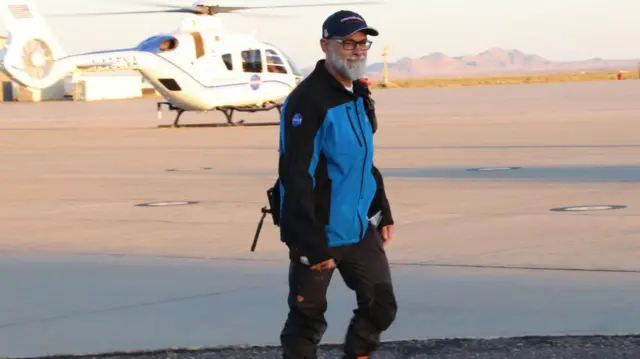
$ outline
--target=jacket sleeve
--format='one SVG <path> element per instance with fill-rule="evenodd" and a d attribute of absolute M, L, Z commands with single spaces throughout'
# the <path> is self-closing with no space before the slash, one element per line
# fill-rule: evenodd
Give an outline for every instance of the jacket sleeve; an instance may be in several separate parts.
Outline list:
<path fill-rule="evenodd" d="M 379 170 L 374 165 L 372 168 L 372 172 L 376 181 L 377 190 L 371 205 L 369 212 L 369 216 L 373 215 L 379 211 L 381 211 L 381 220 L 378 226 L 378 229 L 388 225 L 394 224 L 394 222 L 389 202 L 385 191 L 383 178 Z"/>
<path fill-rule="evenodd" d="M 329 248 L 324 223 L 318 220 L 315 211 L 315 205 L 313 196 L 315 165 L 318 161 L 320 143 L 317 134 L 320 129 L 324 116 L 323 111 L 308 103 L 303 103 L 290 99 L 282 114 L 281 129 L 281 154 L 279 162 L 279 177 L 284 190 L 280 225 L 284 241 L 289 247 L 293 247 L 303 256 L 307 257 L 311 265 L 330 259 Z"/>

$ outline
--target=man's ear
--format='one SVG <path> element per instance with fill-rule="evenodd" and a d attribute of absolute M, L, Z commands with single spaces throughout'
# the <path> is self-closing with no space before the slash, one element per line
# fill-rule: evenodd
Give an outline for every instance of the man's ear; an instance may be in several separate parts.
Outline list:
<path fill-rule="evenodd" d="M 328 51 L 328 45 L 329 45 L 327 40 L 325 39 L 320 39 L 320 43 L 322 51 L 326 54 Z"/>

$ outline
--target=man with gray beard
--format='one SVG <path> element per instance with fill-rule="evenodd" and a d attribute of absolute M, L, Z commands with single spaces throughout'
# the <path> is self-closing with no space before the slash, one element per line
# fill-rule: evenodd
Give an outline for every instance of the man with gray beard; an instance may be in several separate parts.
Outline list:
<path fill-rule="evenodd" d="M 317 347 L 327 327 L 324 315 L 327 308 L 326 294 L 333 272 L 337 268 L 345 283 L 357 296 L 357 306 L 347 331 L 344 346 L 345 359 L 368 358 L 379 346 L 381 333 L 390 327 L 395 319 L 397 308 L 385 246 L 390 239 L 394 224 L 381 175 L 373 163 L 373 136 L 377 123 L 369 89 L 359 79 L 365 74 L 367 51 L 372 44 L 366 36 L 377 36 L 379 31 L 368 26 L 359 14 L 349 11 L 338 11 L 325 20 L 320 45 L 326 56 L 317 62 L 315 69 L 285 100 L 281 113 L 279 153 L 279 177 L 272 191 L 278 203 L 272 209 L 274 221 L 280 228 L 280 239 L 288 245 L 290 258 L 289 275 L 288 316 L 280 336 L 284 359 L 315 359 Z"/>

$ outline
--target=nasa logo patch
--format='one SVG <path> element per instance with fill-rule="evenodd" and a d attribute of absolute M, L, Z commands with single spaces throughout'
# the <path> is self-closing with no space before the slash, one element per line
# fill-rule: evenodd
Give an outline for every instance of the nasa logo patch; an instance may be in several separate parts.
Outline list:
<path fill-rule="evenodd" d="M 297 113 L 293 116 L 292 121 L 292 125 L 295 127 L 299 126 L 302 122 L 302 115 L 298 113 Z"/>
<path fill-rule="evenodd" d="M 259 75 L 258 74 L 254 74 L 250 79 L 249 84 L 252 90 L 254 90 L 254 91 L 259 89 L 261 84 L 261 79 Z"/>

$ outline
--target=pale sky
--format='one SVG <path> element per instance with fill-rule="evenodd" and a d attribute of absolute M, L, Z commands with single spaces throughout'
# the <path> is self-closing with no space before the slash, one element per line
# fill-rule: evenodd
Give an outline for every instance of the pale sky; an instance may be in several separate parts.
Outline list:
<path fill-rule="evenodd" d="M 249 33 L 256 30 L 259 38 L 282 49 L 301 67 L 312 66 L 322 55 L 318 41 L 321 34 L 321 24 L 331 12 L 345 8 L 359 12 L 371 26 L 377 27 L 381 35 L 372 39 L 374 44 L 370 52 L 370 63 L 380 61 L 383 46 L 390 46 L 389 60 L 393 61 L 405 56 L 418 57 L 437 51 L 452 56 L 476 54 L 491 47 L 516 48 L 527 53 L 534 53 L 551 60 L 581 60 L 595 57 L 610 58 L 640 58 L 640 46 L 637 39 L 640 34 L 640 0 L 382 0 L 384 5 L 366 5 L 251 11 L 255 13 L 287 15 L 291 18 L 248 17 L 233 14 L 224 16 L 225 25 L 232 30 Z M 132 47 L 154 33 L 170 31 L 176 28 L 183 14 L 150 14 L 73 18 L 48 17 L 47 21 L 67 53 L 72 53 L 115 48 Z M 35 0 L 42 13 L 120 11 L 154 9 L 150 6 L 134 4 L 126 0 Z M 246 5 L 259 6 L 283 4 L 342 2 L 337 0 L 220 0 L 219 5 Z M 158 4 L 192 5 L 190 0 L 156 0 Z M 0 24 L 0 33 L 5 34 L 4 26 Z"/>

